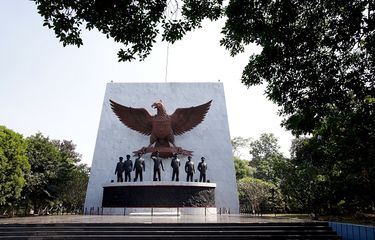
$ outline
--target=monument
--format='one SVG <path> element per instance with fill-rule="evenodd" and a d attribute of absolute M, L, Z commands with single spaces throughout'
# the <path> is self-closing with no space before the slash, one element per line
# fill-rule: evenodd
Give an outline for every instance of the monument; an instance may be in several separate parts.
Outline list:
<path fill-rule="evenodd" d="M 223 84 L 219 83 L 108 83 L 105 94 L 85 203 L 85 210 L 98 214 L 130 214 L 160 208 L 179 208 L 182 214 L 200 214 L 202 209 L 206 212 L 215 213 L 218 208 L 230 209 L 231 213 L 238 213 L 239 209 L 234 166 L 228 124 Z M 132 154 L 134 164 L 141 157 L 143 166 L 137 171 L 137 175 L 143 170 L 143 181 L 131 182 L 115 182 L 116 177 L 113 173 L 119 158 L 128 154 Z M 209 166 L 205 168 L 203 182 L 198 182 L 199 172 L 193 175 L 193 182 L 184 181 L 186 176 L 183 167 L 190 157 L 197 164 L 202 157 Z M 160 180 L 154 182 L 154 161 L 159 165 L 164 165 L 164 172 L 158 168 L 156 178 Z M 171 181 L 172 175 L 175 180 L 176 171 L 180 171 L 178 181 Z M 177 155 L 180 163 L 173 162 Z M 134 171 L 131 175 L 136 176 Z"/>

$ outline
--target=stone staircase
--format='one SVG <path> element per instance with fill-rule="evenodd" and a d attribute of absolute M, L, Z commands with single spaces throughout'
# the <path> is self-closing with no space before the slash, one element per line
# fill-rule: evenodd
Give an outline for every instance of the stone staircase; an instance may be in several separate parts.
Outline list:
<path fill-rule="evenodd" d="M 99 239 L 189 239 L 216 239 L 214 240 L 225 239 L 235 240 L 238 239 L 302 239 L 323 239 L 327 240 L 340 239 L 332 229 L 324 222 L 308 222 L 286 223 L 277 223 L 273 222 L 271 223 L 148 223 L 141 224 L 137 223 L 67 223 L 45 224 L 0 224 L 0 239 L 30 239 L 34 240 L 38 239 L 88 239 L 92 240 Z"/>

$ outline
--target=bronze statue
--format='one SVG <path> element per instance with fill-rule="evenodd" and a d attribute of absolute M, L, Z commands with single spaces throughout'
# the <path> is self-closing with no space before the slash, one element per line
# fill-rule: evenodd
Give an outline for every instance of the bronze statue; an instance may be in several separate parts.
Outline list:
<path fill-rule="evenodd" d="M 203 157 L 201 157 L 201 161 L 198 165 L 197 169 L 199 170 L 200 174 L 199 182 L 202 182 L 203 179 L 203 182 L 206 182 L 206 174 L 207 168 L 208 170 L 207 163 L 203 161 L 205 161 L 205 158 Z"/>
<path fill-rule="evenodd" d="M 164 172 L 164 167 L 162 161 L 162 160 L 159 155 L 159 152 L 155 152 L 157 153 L 153 155 L 152 158 L 154 162 L 154 168 L 153 177 L 153 181 L 161 181 L 161 176 L 160 167 Z"/>
<path fill-rule="evenodd" d="M 145 162 L 143 158 L 141 156 L 143 155 L 139 154 L 135 161 L 133 171 L 135 170 L 135 175 L 134 182 L 136 182 L 138 178 L 139 175 L 140 179 L 141 183 L 143 180 L 143 171 L 145 171 Z"/>
<path fill-rule="evenodd" d="M 212 100 L 204 104 L 198 106 L 186 108 L 178 108 L 172 115 L 168 115 L 161 100 L 152 104 L 152 107 L 157 109 L 157 114 L 152 116 L 145 108 L 134 108 L 121 105 L 111 100 L 110 99 L 111 108 L 123 124 L 132 129 L 146 135 L 150 135 L 150 143 L 148 147 L 146 147 L 134 152 L 143 154 L 158 151 L 160 152 L 160 157 L 166 158 L 171 157 L 176 153 L 191 156 L 192 151 L 185 150 L 179 147 L 176 147 L 174 137 L 176 135 L 180 135 L 191 130 L 203 121 L 210 107 Z"/>
<path fill-rule="evenodd" d="M 126 155 L 127 160 L 125 161 L 123 165 L 125 173 L 125 182 L 131 182 L 131 174 L 133 167 L 133 163 L 131 159 L 130 158 L 131 156 L 130 155 Z"/>
<path fill-rule="evenodd" d="M 188 160 L 185 165 L 185 171 L 187 174 L 187 176 L 186 181 L 189 182 L 189 179 L 192 183 L 193 181 L 193 175 L 195 172 L 194 162 L 192 161 L 191 160 L 191 156 L 188 156 Z"/>
<path fill-rule="evenodd" d="M 177 182 L 179 181 L 179 171 L 180 163 L 180 159 L 178 159 L 177 154 L 174 154 L 174 155 L 171 161 L 171 166 L 173 170 L 172 177 L 172 181 L 174 181 L 175 177 Z"/>
<path fill-rule="evenodd" d="M 117 173 L 117 182 L 123 182 L 123 169 L 124 171 L 123 164 L 123 157 L 119 157 L 119 161 L 116 166 L 115 173 L 116 175 Z"/>

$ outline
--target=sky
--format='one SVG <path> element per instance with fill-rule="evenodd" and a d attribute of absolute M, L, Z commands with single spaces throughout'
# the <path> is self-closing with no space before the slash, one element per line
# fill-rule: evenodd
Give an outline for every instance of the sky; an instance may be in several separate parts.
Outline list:
<path fill-rule="evenodd" d="M 117 53 L 121 46 L 97 31 L 83 31 L 83 47 L 70 46 L 63 47 L 52 31 L 42 26 L 43 20 L 32 1 L 16 0 L 12 1 L 0 0 L 0 124 L 22 134 L 26 137 L 39 132 L 52 139 L 71 140 L 77 145 L 77 152 L 82 153 L 82 162 L 91 165 L 106 85 L 109 82 L 187 82 L 223 82 L 224 86 L 231 137 L 239 136 L 256 139 L 263 133 L 273 133 L 279 140 L 282 152 L 288 157 L 292 135 L 280 126 L 282 118 L 277 115 L 278 107 L 267 99 L 264 93 L 264 86 L 246 87 L 240 81 L 242 72 L 251 54 L 260 52 L 262 48 L 252 45 L 247 47 L 246 52 L 233 57 L 218 43 L 223 36 L 219 33 L 225 21 L 205 22 L 201 28 L 189 33 L 180 41 L 169 45 L 167 67 L 167 43 L 158 41 L 146 61 L 118 62 Z"/>

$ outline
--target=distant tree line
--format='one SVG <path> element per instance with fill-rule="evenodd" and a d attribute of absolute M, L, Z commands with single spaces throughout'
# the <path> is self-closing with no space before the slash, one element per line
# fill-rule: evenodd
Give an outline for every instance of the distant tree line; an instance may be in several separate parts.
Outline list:
<path fill-rule="evenodd" d="M 368 171 L 374 168 L 374 161 L 367 162 L 368 166 L 364 167 L 364 162 L 356 162 L 348 155 L 340 155 L 336 153 L 334 146 L 324 144 L 324 140 L 313 137 L 302 137 L 293 140 L 290 152 L 290 158 L 285 158 L 279 149 L 278 140 L 273 134 L 265 133 L 255 140 L 249 138 L 235 137 L 232 141 L 241 212 L 261 214 L 274 212 L 279 213 L 312 213 L 316 216 L 323 215 L 341 215 L 359 213 L 374 213 L 375 197 L 374 192 L 369 190 L 375 184 Z M 250 159 L 241 159 L 241 150 L 250 152 Z"/>
<path fill-rule="evenodd" d="M 75 151 L 76 146 L 72 141 L 62 140 L 52 140 L 40 133 L 25 138 L 20 134 L 9 129 L 4 126 L 0 126 L 0 214 L 11 216 L 15 214 L 19 214 L 26 215 L 31 213 L 38 214 L 46 214 L 67 212 L 72 213 L 77 213 L 82 211 L 89 175 L 89 168 L 84 164 L 80 163 L 81 159 L 81 155 Z"/>

